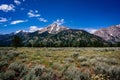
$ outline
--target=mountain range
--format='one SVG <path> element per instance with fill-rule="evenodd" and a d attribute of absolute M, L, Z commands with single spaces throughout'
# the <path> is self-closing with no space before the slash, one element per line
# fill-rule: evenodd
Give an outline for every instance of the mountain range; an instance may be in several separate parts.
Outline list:
<path fill-rule="evenodd" d="M 22 31 L 22 30 L 17 33 L 6 34 L 4 35 L 0 35 L 0 46 L 11 46 L 12 44 L 12 40 L 16 34 L 18 36 L 22 39 L 23 46 L 27 46 L 42 47 L 87 47 L 85 46 L 90 47 L 95 47 L 110 46 L 111 44 L 115 44 L 119 42 L 120 42 L 120 25 L 113 26 L 106 28 L 98 30 L 93 34 L 90 33 L 86 31 L 77 29 L 71 29 L 64 26 L 61 26 L 56 23 L 52 23 L 54 24 L 51 24 L 44 28 L 34 32 L 30 33 L 31 32 L 26 32 Z"/>
<path fill-rule="evenodd" d="M 97 30 L 94 34 L 100 37 L 109 42 L 113 43 L 113 44 L 117 42 L 120 42 L 120 24 L 118 25 L 111 26 L 107 28 L 103 28 L 99 30 Z"/>

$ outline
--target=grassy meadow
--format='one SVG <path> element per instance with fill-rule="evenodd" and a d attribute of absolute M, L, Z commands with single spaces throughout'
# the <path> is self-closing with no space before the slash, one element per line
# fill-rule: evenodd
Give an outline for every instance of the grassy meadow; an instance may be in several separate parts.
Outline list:
<path fill-rule="evenodd" d="M 8 47 L 1 47 L 0 50 L 0 80 L 120 80 L 120 48 L 117 47 L 113 48 L 70 48 L 29 48 L 25 47 L 14 49 L 16 48 Z"/>

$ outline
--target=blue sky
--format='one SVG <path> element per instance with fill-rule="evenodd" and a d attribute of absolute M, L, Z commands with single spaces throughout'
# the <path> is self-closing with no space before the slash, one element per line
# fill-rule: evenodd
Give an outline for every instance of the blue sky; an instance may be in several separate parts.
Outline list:
<path fill-rule="evenodd" d="M 56 21 L 57 22 L 61 23 L 61 25 L 64 25 L 70 28 L 74 28 L 81 29 L 92 30 L 107 27 L 113 25 L 115 25 L 120 24 L 120 0 L 0 0 L 0 34 L 4 34 L 18 31 L 19 30 L 24 30 L 29 31 L 29 30 L 33 31 L 44 27 Z"/>

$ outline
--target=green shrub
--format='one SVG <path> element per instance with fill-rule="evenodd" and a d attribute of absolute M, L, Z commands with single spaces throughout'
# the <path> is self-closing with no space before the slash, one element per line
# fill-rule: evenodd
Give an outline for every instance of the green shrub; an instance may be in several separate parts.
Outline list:
<path fill-rule="evenodd" d="M 0 61 L 0 70 L 1 72 L 3 67 L 7 67 L 8 65 L 8 61 Z"/>
<path fill-rule="evenodd" d="M 14 57 L 14 53 L 7 53 L 6 55 L 10 61 L 11 60 L 14 59 L 15 55 Z"/>
<path fill-rule="evenodd" d="M 4 79 L 2 80 L 14 80 L 15 76 L 15 71 L 11 70 L 9 70 L 5 72 L 4 75 Z"/>
<path fill-rule="evenodd" d="M 90 65 L 91 64 L 87 61 L 83 62 L 81 62 L 80 65 L 83 66 L 89 67 Z"/>
<path fill-rule="evenodd" d="M 74 52 L 72 55 L 73 58 L 77 58 L 79 55 L 79 53 Z"/>
<path fill-rule="evenodd" d="M 54 69 L 58 69 L 60 66 L 60 64 L 58 63 L 52 63 L 51 67 Z"/>
<path fill-rule="evenodd" d="M 20 53 L 18 57 L 22 59 L 28 58 L 27 57 L 27 55 L 22 53 Z"/>
<path fill-rule="evenodd" d="M 87 61 L 87 58 L 84 56 L 79 56 L 78 59 L 78 61 L 83 62 L 83 61 Z"/>
<path fill-rule="evenodd" d="M 4 78 L 4 72 L 0 71 L 0 80 L 3 80 Z"/>
<path fill-rule="evenodd" d="M 64 60 L 71 63 L 74 62 L 74 59 L 72 58 L 67 58 Z"/>
<path fill-rule="evenodd" d="M 33 68 L 31 70 L 24 78 L 24 80 L 54 80 L 52 78 L 53 74 L 52 70 L 48 69 L 47 70 L 44 66 L 38 65 L 40 66 L 36 66 Z"/>
<path fill-rule="evenodd" d="M 11 63 L 8 68 L 11 70 L 15 71 L 16 75 L 17 76 L 22 77 L 27 73 L 28 69 L 29 68 L 25 67 L 27 66 L 21 63 L 13 62 L 15 63 Z"/>
<path fill-rule="evenodd" d="M 110 66 L 104 63 L 96 63 L 95 67 L 94 68 L 96 74 L 106 74 L 106 73 Z"/>
<path fill-rule="evenodd" d="M 120 78 L 120 67 L 118 66 L 119 67 L 115 66 L 111 66 L 108 70 L 108 75 L 110 78 L 110 80 L 119 80 Z"/>
<path fill-rule="evenodd" d="M 99 64 L 96 64 L 96 65 L 94 69 L 96 74 L 102 74 L 106 76 L 106 79 L 109 75 L 109 79 L 112 80 L 119 80 L 120 78 L 120 67 L 118 66 L 110 66 L 106 64 L 101 64 L 103 63 Z"/>
<path fill-rule="evenodd" d="M 64 75 L 65 75 L 65 77 L 69 80 L 89 80 L 90 76 L 90 74 L 86 72 L 83 72 L 79 70 L 74 66 L 70 66 L 66 71 Z"/>
<path fill-rule="evenodd" d="M 7 54 L 5 54 L 1 56 L 1 60 L 4 61 L 9 61 L 9 58 L 5 55 Z"/>
<path fill-rule="evenodd" d="M 94 58 L 93 58 L 89 60 L 90 64 L 94 65 L 99 62 Z"/>
<path fill-rule="evenodd" d="M 96 60 L 102 62 L 103 62 L 114 65 L 119 63 L 116 61 L 119 61 L 114 58 L 110 58 L 98 56 L 97 58 L 96 56 Z"/>

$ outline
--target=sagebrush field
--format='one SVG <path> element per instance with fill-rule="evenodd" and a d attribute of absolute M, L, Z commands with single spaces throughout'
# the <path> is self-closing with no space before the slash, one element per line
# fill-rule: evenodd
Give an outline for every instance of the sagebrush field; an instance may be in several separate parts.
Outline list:
<path fill-rule="evenodd" d="M 0 50 L 0 80 L 120 80 L 120 48 L 27 48 L 25 47 L 16 49 L 11 47 L 1 47 Z"/>

